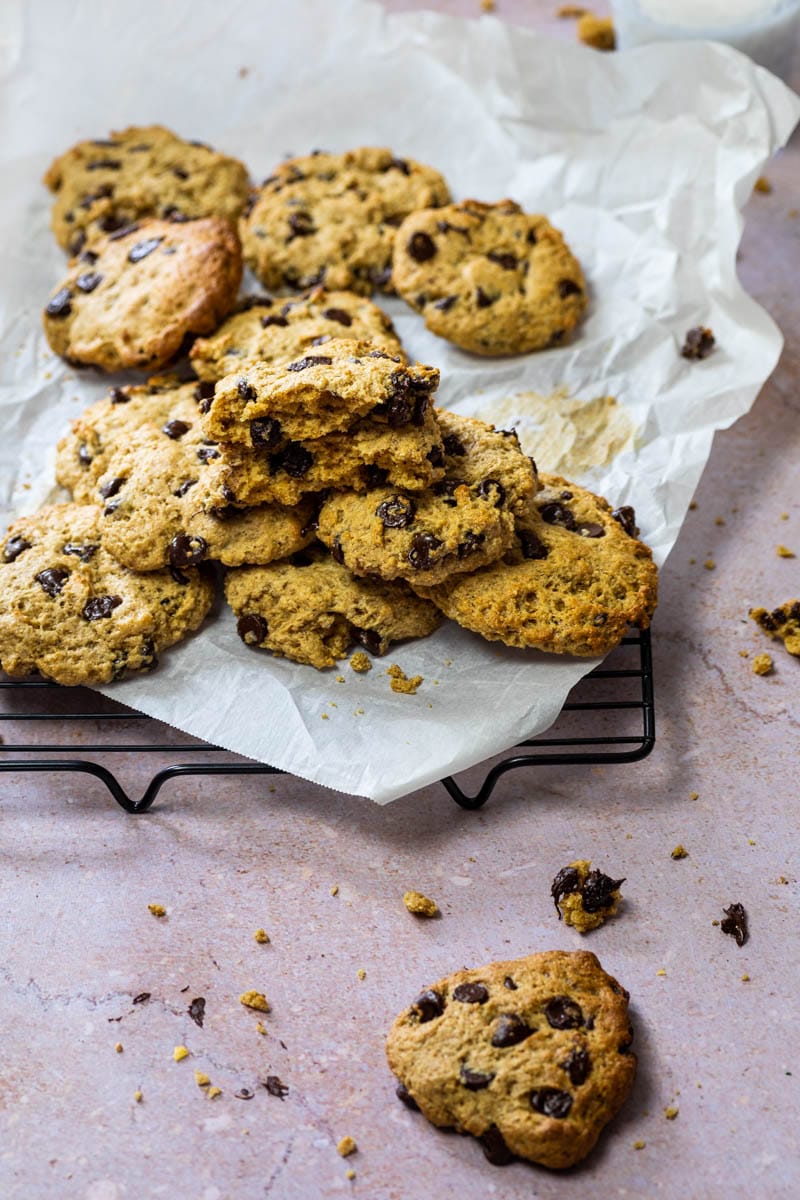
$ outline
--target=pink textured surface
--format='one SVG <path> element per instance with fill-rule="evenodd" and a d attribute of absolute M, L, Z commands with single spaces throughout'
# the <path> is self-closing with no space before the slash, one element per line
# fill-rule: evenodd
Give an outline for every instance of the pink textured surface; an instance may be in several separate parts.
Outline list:
<path fill-rule="evenodd" d="M 506 777 L 485 812 L 463 813 L 435 786 L 383 809 L 287 778 L 174 782 L 149 817 L 126 819 L 96 783 L 73 777 L 3 776 L 0 857 L 0 1193 L 4 1198 L 279 1197 L 289 1200 L 347 1195 L 394 1200 L 502 1197 L 792 1197 L 800 1192 L 794 1143 L 797 1102 L 797 766 L 799 662 L 766 642 L 747 619 L 747 608 L 800 595 L 800 560 L 777 558 L 779 542 L 800 553 L 798 352 L 800 231 L 800 146 L 796 143 L 768 169 L 774 191 L 751 200 L 741 260 L 744 282 L 788 333 L 783 361 L 747 419 L 719 437 L 684 530 L 665 570 L 655 629 L 658 741 L 654 755 L 638 766 L 541 770 Z M 421 985 L 465 964 L 578 945 L 593 950 L 632 993 L 640 1073 L 633 1097 L 585 1166 L 562 1177 L 522 1164 L 496 1171 L 472 1141 L 438 1132 L 397 1103 L 383 1057 L 384 1031 Z M 621 917 L 585 940 L 557 923 L 547 892 L 554 871 L 578 855 L 628 879 Z M 571 23 L 554 21 L 550 2 L 499 0 L 498 16 L 572 34 Z M 734 899 L 750 913 L 751 940 L 742 950 L 711 924 Z M 418 923 L 402 907 L 401 894 L 412 886 L 436 898 L 444 916 Z M 237 996 L 252 986 L 267 993 L 273 1006 L 263 1037 Z M 754 652 L 772 650 L 776 672 L 761 679 L 750 670 Z M 224 1093 L 210 1101 L 192 1080 L 194 1067 L 205 1071 Z M 202 1030 L 185 1013 L 194 996 L 205 996 L 207 1017 Z M 283 1102 L 258 1084 L 275 1073 L 290 1087 Z M 359 1153 L 343 1161 L 334 1146 L 345 1133 L 355 1138 Z M 119 770 L 135 791 L 143 767 L 122 759 Z M 471 15 L 478 1 L 452 0 L 437 7 Z M 150 901 L 167 906 L 165 920 L 149 915 Z M 259 925 L 272 936 L 268 947 L 252 940 Z M 677 841 L 690 852 L 682 862 L 669 857 Z M 177 1044 L 187 1045 L 192 1057 L 173 1063 Z M 247 1102 L 234 1096 L 243 1085 L 257 1094 Z M 152 999 L 133 1007 L 132 997 L 147 990 Z"/>

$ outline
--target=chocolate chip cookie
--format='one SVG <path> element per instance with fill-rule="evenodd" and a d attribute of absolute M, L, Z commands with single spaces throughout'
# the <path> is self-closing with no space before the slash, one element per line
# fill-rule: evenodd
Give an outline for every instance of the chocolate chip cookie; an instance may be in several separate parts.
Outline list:
<path fill-rule="evenodd" d="M 552 951 L 455 973 L 422 990 L 394 1022 L 386 1046 L 389 1065 L 400 1081 L 398 1096 L 438 1127 L 451 1127 L 480 1139 L 488 1160 L 502 1166 L 516 1156 L 553 1168 L 566 1168 L 582 1160 L 594 1146 L 604 1126 L 614 1117 L 633 1088 L 637 1060 L 630 1048 L 634 1034 L 628 1018 L 628 992 L 605 971 L 592 953 Z"/>
<path fill-rule="evenodd" d="M 412 213 L 396 232 L 393 261 L 393 282 L 401 297 L 423 316 L 429 330 L 474 353 L 490 356 L 518 354 L 564 344 L 586 308 L 586 287 L 581 268 L 562 236 L 544 216 L 528 214 L 510 199 L 491 205 L 468 199 L 462 203 Z"/>
<path fill-rule="evenodd" d="M 221 441 L 241 443 L 260 452 L 274 450 L 286 440 L 311 439 L 346 430 L 366 415 L 395 429 L 411 424 L 421 428 L 439 382 L 439 370 L 374 347 L 372 343 L 337 337 L 295 360 L 278 364 L 251 363 L 216 384 L 213 397 L 201 404 L 203 426 L 208 436 Z"/>
<path fill-rule="evenodd" d="M 235 159 L 216 152 L 204 143 L 186 141 L 162 126 L 131 127 L 103 139 L 80 142 L 52 162 L 43 181 L 56 198 L 52 209 L 52 228 L 61 247 L 76 255 L 97 235 L 112 233 L 138 220 L 153 217 L 183 220 L 219 215 L 235 225 L 248 200 L 249 182 L 246 168 Z"/>
<path fill-rule="evenodd" d="M 157 665 L 157 654 L 200 626 L 213 601 L 213 583 L 198 571 L 134 573 L 119 564 L 106 549 L 98 506 L 65 504 L 47 507 L 12 524 L 0 546 L 0 666 L 16 678 L 38 671 L 44 677 L 65 685 L 98 684 L 121 678 L 126 671 L 151 670 Z"/>
<path fill-rule="evenodd" d="M 622 640 L 628 626 L 648 627 L 657 599 L 657 571 L 649 548 L 637 540 L 634 511 L 628 506 L 612 511 L 606 501 L 560 477 L 541 474 L 542 487 L 524 515 L 518 515 L 513 543 L 502 559 L 470 575 L 456 575 L 433 587 L 415 584 L 415 590 L 438 605 L 446 615 L 488 639 L 501 641 L 509 645 L 583 656 L 604 655 Z"/>
<path fill-rule="evenodd" d="M 389 149 L 364 147 L 342 154 L 319 152 L 283 161 L 256 192 L 252 209 L 242 220 L 240 227 L 246 262 L 266 288 L 272 291 L 309 288 L 320 284 L 330 289 L 349 289 L 367 296 L 377 289 L 391 293 L 392 248 L 398 224 L 414 210 L 446 204 L 449 200 L 448 188 L 440 173 L 411 159 L 397 158 Z"/>
<path fill-rule="evenodd" d="M 771 611 L 763 608 L 752 608 L 748 614 L 770 638 L 782 641 L 787 651 L 793 655 L 800 656 L 800 599 L 794 599 Z"/>
<path fill-rule="evenodd" d="M 328 291 L 318 287 L 305 295 L 288 300 L 265 296 L 249 296 L 212 336 L 195 340 L 190 353 L 192 366 L 200 379 L 216 381 L 233 372 L 249 361 L 278 362 L 301 358 L 332 338 L 346 337 L 373 342 L 391 354 L 400 353 L 401 346 L 389 317 L 367 298 L 348 291 Z"/>
<path fill-rule="evenodd" d="M 525 505 L 537 487 L 535 464 L 523 454 L 513 431 L 499 431 L 482 422 L 441 410 L 436 413 L 444 441 L 444 478 L 424 491 L 413 492 L 391 486 L 374 487 L 363 494 L 345 492 L 332 495 L 321 505 L 317 534 L 339 560 L 357 575 L 376 575 L 385 579 L 405 578 L 417 586 L 438 584 L 452 575 L 472 571 L 502 556 L 514 539 L 514 511 Z"/>
<path fill-rule="evenodd" d="M 237 618 L 237 633 L 246 644 L 271 650 L 274 654 L 321 669 L 335 665 L 357 643 L 375 655 L 384 654 L 392 642 L 429 635 L 441 621 L 435 606 L 419 600 L 405 584 L 355 578 L 318 544 L 286 560 L 263 567 L 246 567 L 228 572 L 225 583 L 225 595 Z"/>
<path fill-rule="evenodd" d="M 68 274 L 51 296 L 43 313 L 44 330 L 51 348 L 74 365 L 92 365 L 109 372 L 132 368 L 158 369 L 177 355 L 190 335 L 212 332 L 233 307 L 242 275 L 241 250 L 235 232 L 223 218 L 213 217 L 180 223 L 155 218 L 134 223 L 94 242 L 70 262 Z"/>

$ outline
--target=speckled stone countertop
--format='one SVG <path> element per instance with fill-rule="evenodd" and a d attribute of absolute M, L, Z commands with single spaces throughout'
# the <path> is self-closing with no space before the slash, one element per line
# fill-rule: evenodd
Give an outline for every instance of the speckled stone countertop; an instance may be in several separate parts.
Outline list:
<path fill-rule="evenodd" d="M 747 618 L 748 607 L 800 595 L 800 559 L 777 557 L 779 542 L 800 553 L 800 349 L 800 218 L 800 144 L 796 142 L 768 168 L 773 191 L 750 202 L 740 265 L 745 284 L 788 334 L 782 362 L 748 416 L 719 437 L 680 539 L 666 566 L 654 634 L 658 740 L 652 757 L 635 766 L 547 769 L 507 775 L 484 811 L 461 812 L 438 785 L 382 808 L 286 777 L 173 780 L 149 817 L 126 818 L 95 781 L 75 776 L 2 775 L 0 859 L 0 1192 L 5 1200 L 277 1197 L 294 1200 L 353 1195 L 376 1200 L 603 1197 L 788 1198 L 800 1194 L 796 1151 L 798 990 L 797 765 L 799 662 L 774 647 L 775 673 L 756 677 L 751 657 L 769 646 Z M 423 984 L 464 965 L 579 944 L 591 949 L 631 991 L 640 1069 L 633 1097 L 585 1165 L 562 1176 L 520 1164 L 497 1171 L 472 1140 L 437 1131 L 396 1101 L 382 1046 L 390 1021 Z M 624 912 L 585 942 L 556 921 L 548 891 L 554 871 L 579 855 L 626 879 Z M 498 0 L 497 16 L 574 36 L 570 22 L 556 21 L 551 0 Z M 742 901 L 750 915 L 751 939 L 741 950 L 713 924 L 732 901 Z M 415 887 L 437 899 L 443 917 L 421 924 L 403 909 L 402 893 Z M 240 1006 L 239 995 L 251 987 L 267 993 L 273 1011 L 263 1017 Z M 114 761 L 134 792 L 147 772 L 131 755 Z M 432 7 L 477 16 L 479 0 L 451 0 Z M 210 1100 L 192 1076 L 204 1071 L 223 1093 Z M 355 1138 L 358 1153 L 343 1160 L 335 1147 L 345 1134 Z M 202 1028 L 186 1012 L 196 996 L 206 999 Z M 271 1074 L 289 1087 L 283 1100 L 262 1086 Z M 678 862 L 669 853 L 679 841 L 689 854 Z M 261 926 L 272 940 L 260 946 L 252 935 Z M 150 903 L 165 905 L 166 917 L 151 916 Z M 484 771 L 465 777 L 474 790 Z"/>

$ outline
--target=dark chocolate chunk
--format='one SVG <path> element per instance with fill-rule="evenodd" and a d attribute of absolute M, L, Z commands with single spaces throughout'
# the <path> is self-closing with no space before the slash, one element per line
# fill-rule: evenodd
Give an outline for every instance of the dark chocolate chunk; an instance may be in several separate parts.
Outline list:
<path fill-rule="evenodd" d="M 365 629 L 353 627 L 352 634 L 356 642 L 362 646 L 370 653 L 376 656 L 380 656 L 383 652 L 383 641 L 378 631 L 373 629 Z"/>
<path fill-rule="evenodd" d="M 545 1007 L 545 1016 L 551 1027 L 557 1029 L 566 1029 L 579 1028 L 583 1023 L 583 1013 L 577 1002 L 564 995 L 557 995 L 550 998 Z"/>
<path fill-rule="evenodd" d="M 572 1098 L 570 1094 L 562 1090 L 550 1087 L 543 1087 L 533 1091 L 530 1098 L 533 1109 L 546 1116 L 559 1119 L 563 1119 L 567 1117 L 572 1106 Z"/>
<path fill-rule="evenodd" d="M 412 235 L 407 244 L 407 251 L 411 258 L 418 262 L 423 262 L 429 260 L 435 256 L 437 252 L 436 246 L 432 238 L 427 234 L 423 232 L 417 232 Z"/>
<path fill-rule="evenodd" d="M 189 1015 L 196 1025 L 202 1028 L 204 1023 L 206 1002 L 204 997 L 195 997 L 191 1002 L 187 1010 Z"/>
<path fill-rule="evenodd" d="M 514 1161 L 515 1156 L 509 1149 L 496 1125 L 492 1125 L 479 1137 L 485 1157 L 491 1165 L 500 1166 L 505 1166 Z"/>
<path fill-rule="evenodd" d="M 478 550 L 485 540 L 485 535 L 481 533 L 474 533 L 469 531 L 464 535 L 464 540 L 457 545 L 457 556 L 459 560 L 462 560 Z"/>
<path fill-rule="evenodd" d="M 495 302 L 495 298 L 490 297 L 479 285 L 476 291 L 476 302 L 478 306 L 482 308 L 491 306 Z"/>
<path fill-rule="evenodd" d="M 173 204 L 169 204 L 163 207 L 162 214 L 163 218 L 171 221 L 174 223 L 182 223 L 187 222 L 190 218 L 177 207 Z M 176 248 L 172 247 L 168 252 L 174 253 Z"/>
<path fill-rule="evenodd" d="M 444 467 L 444 451 L 438 446 L 433 446 L 426 456 L 427 460 L 435 467 Z"/>
<path fill-rule="evenodd" d="M 612 516 L 622 527 L 627 534 L 632 537 L 636 537 L 639 532 L 636 522 L 635 510 L 632 506 L 626 505 L 613 510 Z"/>
<path fill-rule="evenodd" d="M 747 914 L 743 906 L 739 903 L 732 903 L 729 907 L 722 909 L 726 915 L 722 921 L 720 927 L 723 933 L 728 934 L 734 937 L 738 946 L 743 946 L 748 939 L 749 934 Z"/>
<path fill-rule="evenodd" d="M 70 574 L 68 570 L 61 568 L 56 567 L 45 569 L 34 577 L 45 593 L 51 597 L 57 596 L 62 590 L 64 585 Z"/>
<path fill-rule="evenodd" d="M 424 531 L 413 535 L 410 549 L 407 556 L 410 564 L 416 569 L 422 570 L 428 568 L 431 564 L 432 555 L 444 543 L 430 532 Z"/>
<path fill-rule="evenodd" d="M 85 443 L 81 443 L 78 448 L 77 456 L 79 461 L 82 466 L 87 467 L 93 462 L 93 456 Z"/>
<path fill-rule="evenodd" d="M 136 1005 L 147 1002 L 151 997 L 151 992 L 142 992 L 133 997 L 132 1002 L 135 1006 Z"/>
<path fill-rule="evenodd" d="M 561 299 L 566 299 L 571 295 L 582 294 L 582 289 L 579 284 L 569 279 L 561 279 L 558 283 L 558 291 Z"/>
<path fill-rule="evenodd" d="M 121 169 L 122 165 L 121 161 L 116 159 L 107 158 L 92 160 L 86 163 L 86 170 L 91 171 L 102 169 L 116 170 Z M 116 143 L 108 143 L 113 146 Z"/>
<path fill-rule="evenodd" d="M 201 412 L 205 413 L 209 411 L 214 394 L 216 384 L 212 381 L 200 381 L 194 389 L 194 398 L 200 408 Z"/>
<path fill-rule="evenodd" d="M 139 224 L 135 222 L 131 223 L 124 223 L 124 219 L 112 214 L 110 214 L 102 220 L 101 225 L 104 231 L 109 233 L 109 241 L 116 241 L 122 239 L 139 230 Z"/>
<path fill-rule="evenodd" d="M 559 907 L 559 901 L 564 896 L 577 892 L 580 887 L 580 877 L 576 868 L 569 866 L 560 870 L 552 881 L 551 892 L 556 910 L 560 921 L 561 915 Z"/>
<path fill-rule="evenodd" d="M 481 481 L 477 486 L 476 491 L 476 495 L 480 498 L 493 501 L 495 507 L 499 507 L 504 503 L 506 496 L 505 489 L 499 480 L 490 477 Z"/>
<path fill-rule="evenodd" d="M 443 444 L 445 453 L 449 456 L 454 457 L 461 457 L 466 455 L 467 451 L 460 439 L 454 434 L 450 434 L 443 437 Z"/>
<path fill-rule="evenodd" d="M 510 976 L 504 977 L 503 986 L 510 990 L 518 990 L 518 986 Z"/>
<path fill-rule="evenodd" d="M 373 464 L 367 464 L 361 468 L 363 477 L 370 488 L 376 488 L 384 485 L 388 478 L 388 470 Z"/>
<path fill-rule="evenodd" d="M 344 565 L 345 558 L 344 553 L 339 536 L 337 534 L 332 540 L 330 549 L 331 557 L 340 565 Z"/>
<path fill-rule="evenodd" d="M 87 563 L 91 560 L 99 547 L 95 544 L 86 543 L 82 544 L 69 542 L 62 547 L 62 553 L 66 555 L 73 555 L 79 558 L 82 562 Z"/>
<path fill-rule="evenodd" d="M 395 1091 L 397 1098 L 409 1108 L 413 1111 L 419 1111 L 419 1106 L 403 1083 L 398 1081 Z"/>
<path fill-rule="evenodd" d="M 62 318 L 71 314 L 71 293 L 68 288 L 64 287 L 59 290 L 51 299 L 48 303 L 45 310 L 47 315 L 54 318 Z"/>
<path fill-rule="evenodd" d="M 277 1075 L 268 1075 L 263 1083 L 263 1085 L 270 1095 L 274 1096 L 283 1100 L 289 1091 L 288 1086 L 283 1083 Z"/>
<path fill-rule="evenodd" d="M 411 1005 L 411 1011 L 417 1015 L 420 1023 L 426 1023 L 442 1014 L 445 1006 L 443 998 L 435 989 L 425 989 L 418 996 Z"/>
<path fill-rule="evenodd" d="M 146 257 L 156 249 L 164 238 L 161 237 L 151 238 L 135 243 L 128 254 L 128 260 L 132 263 L 137 263 Z"/>
<path fill-rule="evenodd" d="M 107 499 L 117 494 L 126 481 L 125 477 L 113 477 L 98 487 L 99 494 L 102 498 Z"/>
<path fill-rule="evenodd" d="M 266 417 L 253 419 L 249 425 L 251 442 L 253 446 L 272 450 L 276 448 L 280 441 L 282 433 L 280 422 L 276 419 Z"/>
<path fill-rule="evenodd" d="M 586 522 L 578 525 L 576 532 L 582 537 L 594 539 L 598 539 L 606 536 L 606 531 L 604 525 L 594 522 Z"/>
<path fill-rule="evenodd" d="M 538 560 L 547 559 L 549 552 L 548 548 L 533 531 L 522 528 L 517 531 L 517 536 L 523 558 L 530 560 Z"/>
<path fill-rule="evenodd" d="M 581 888 L 582 905 L 585 912 L 594 913 L 613 905 L 613 892 L 625 882 L 624 878 L 616 880 L 612 879 L 598 870 L 592 870 L 587 875 Z"/>
<path fill-rule="evenodd" d="M 445 312 L 449 311 L 457 301 L 458 297 L 457 295 L 453 294 L 434 302 L 433 307 L 438 310 Z"/>
<path fill-rule="evenodd" d="M 80 229 L 69 242 L 69 251 L 72 256 L 78 255 L 82 251 L 86 241 L 86 235 L 84 231 Z M 96 261 L 96 254 L 92 259 L 87 261 Z M 81 255 L 82 259 L 85 256 Z"/>
<path fill-rule="evenodd" d="M 267 328 L 272 326 L 281 327 L 288 327 L 289 323 L 288 319 L 284 316 L 280 315 L 266 315 L 261 317 L 260 322 L 263 328 Z"/>
<path fill-rule="evenodd" d="M 386 169 L 387 170 L 393 169 L 398 170 L 407 176 L 411 174 L 408 162 L 402 158 L 394 157 L 390 161 Z"/>
<path fill-rule="evenodd" d="M 96 272 L 84 272 L 76 278 L 76 285 L 83 293 L 92 293 L 102 281 L 103 275 Z"/>
<path fill-rule="evenodd" d="M 685 358 L 691 360 L 699 360 L 708 357 L 714 348 L 715 340 L 713 333 L 709 328 L 701 327 L 695 327 L 687 331 L 684 344 L 681 350 L 681 355 Z"/>
<path fill-rule="evenodd" d="M 302 478 L 308 471 L 313 464 L 313 455 L 298 442 L 289 442 L 283 450 L 270 457 L 270 469 L 272 473 L 282 470 L 292 478 Z"/>
<path fill-rule="evenodd" d="M 495 1026 L 491 1039 L 492 1047 L 503 1048 L 515 1045 L 524 1040 L 534 1032 L 518 1014 L 514 1013 L 500 1015 Z"/>
<path fill-rule="evenodd" d="M 255 388 L 245 377 L 241 377 L 237 383 L 237 393 L 240 399 L 244 402 L 249 402 L 257 399 L 257 392 Z"/>
<path fill-rule="evenodd" d="M 197 449 L 196 456 L 201 462 L 206 463 L 220 457 L 220 452 L 213 443 L 201 446 Z"/>
<path fill-rule="evenodd" d="M 460 1082 L 470 1091 L 476 1091 L 486 1089 L 495 1077 L 494 1073 L 477 1071 L 473 1070 L 462 1064 L 459 1073 Z"/>
<path fill-rule="evenodd" d="M 575 531 L 577 527 L 577 523 L 571 510 L 556 500 L 539 506 L 539 512 L 543 520 L 548 524 L 559 525 L 571 531 Z"/>
<path fill-rule="evenodd" d="M 308 212 L 301 210 L 290 214 L 288 220 L 289 226 L 291 231 L 288 240 L 290 241 L 297 237 L 303 237 L 313 235 L 316 231 L 312 217 Z"/>
<path fill-rule="evenodd" d="M 405 528 L 413 522 L 416 511 L 415 504 L 410 498 L 399 495 L 394 495 L 381 502 L 375 510 L 375 514 L 386 528 Z"/>
<path fill-rule="evenodd" d="M 489 251 L 486 257 L 491 261 L 507 270 L 515 270 L 518 265 L 518 261 L 514 255 L 510 253 Z"/>
<path fill-rule="evenodd" d="M 83 617 L 88 621 L 92 621 L 110 617 L 114 609 L 122 604 L 122 597 L 115 595 L 103 595 L 105 596 L 93 597 L 84 604 L 82 612 Z"/>
<path fill-rule="evenodd" d="M 181 180 L 185 180 L 189 178 L 189 174 L 186 170 L 179 166 L 172 167 L 172 172 L 174 176 Z"/>
<path fill-rule="evenodd" d="M 287 365 L 286 370 L 294 372 L 298 372 L 317 365 L 330 365 L 332 361 L 331 357 L 321 356 L 306 356 L 301 359 Z"/>
<path fill-rule="evenodd" d="M 482 1004 L 487 1002 L 489 998 L 489 992 L 484 984 L 477 982 L 467 982 L 457 986 L 453 991 L 452 996 L 453 1000 L 464 1003 L 475 1004 Z"/>
<path fill-rule="evenodd" d="M 191 427 L 189 424 L 179 419 L 173 419 L 166 423 L 162 428 L 162 432 L 168 437 L 173 440 L 179 440 Z"/>
<path fill-rule="evenodd" d="M 130 402 L 130 396 L 123 388 L 117 387 L 112 387 L 109 393 L 109 400 L 112 405 L 124 404 Z"/>
<path fill-rule="evenodd" d="M 241 1100 L 250 1100 L 254 1098 L 254 1093 L 246 1087 L 243 1087 L 234 1093 L 234 1097 Z"/>
<path fill-rule="evenodd" d="M 585 1082 L 591 1070 L 591 1061 L 587 1050 L 582 1047 L 575 1047 L 571 1051 L 566 1060 L 560 1064 L 567 1073 L 573 1085 L 578 1086 Z"/>
<path fill-rule="evenodd" d="M 331 307 L 322 311 L 322 316 L 329 320 L 334 321 L 346 327 L 352 326 L 352 318 L 350 314 L 341 308 Z"/>
<path fill-rule="evenodd" d="M 268 626 L 266 620 L 258 614 L 248 614 L 239 618 L 237 625 L 237 632 L 242 641 L 249 645 L 257 645 L 263 642 L 268 635 Z"/>
<path fill-rule="evenodd" d="M 3 554 L 3 558 L 4 562 L 8 563 L 12 562 L 26 550 L 31 548 L 31 543 L 18 534 L 9 539 L 6 543 Z"/>
<path fill-rule="evenodd" d="M 168 549 L 168 556 L 170 564 L 177 569 L 194 566 L 201 562 L 207 557 L 208 549 L 208 544 L 205 539 L 199 536 L 183 533 L 175 536 L 169 544 Z"/>
<path fill-rule="evenodd" d="M 193 486 L 197 483 L 197 480 L 191 479 L 183 482 L 173 493 L 174 497 L 181 498 Z"/>

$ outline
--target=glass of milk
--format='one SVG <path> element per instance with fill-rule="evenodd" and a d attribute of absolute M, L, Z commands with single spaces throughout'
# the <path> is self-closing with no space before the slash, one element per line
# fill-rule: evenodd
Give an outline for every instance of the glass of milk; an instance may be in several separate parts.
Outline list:
<path fill-rule="evenodd" d="M 686 39 L 707 39 L 725 42 L 748 54 L 752 59 L 788 81 L 792 72 L 800 34 L 800 0 L 611 0 L 618 47 L 623 49 L 650 42 Z"/>

